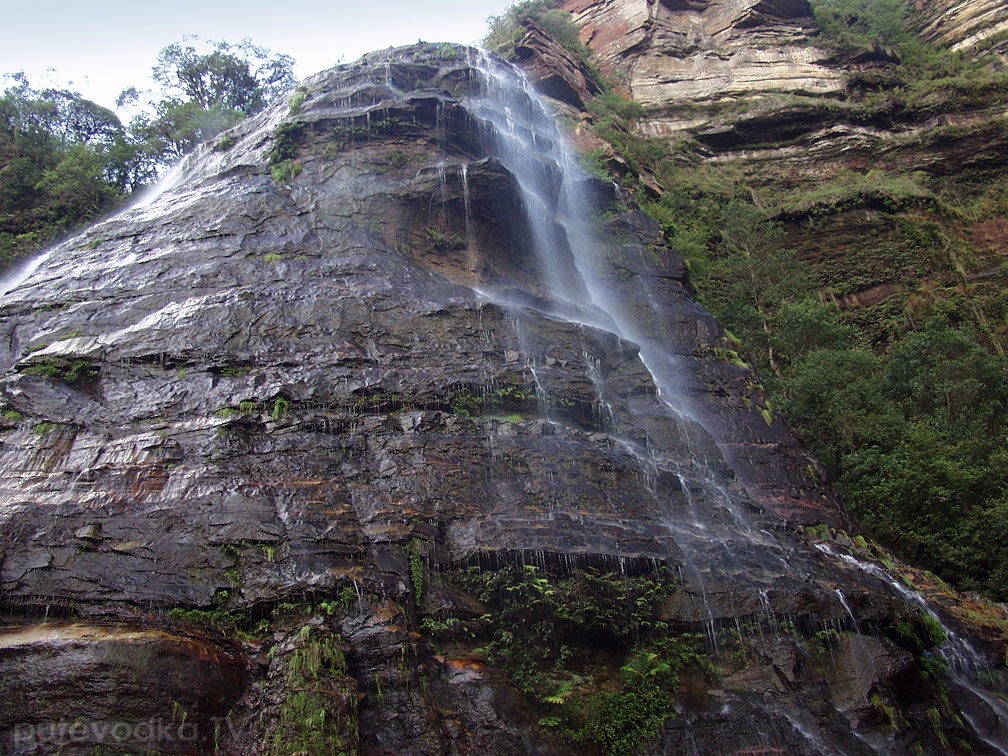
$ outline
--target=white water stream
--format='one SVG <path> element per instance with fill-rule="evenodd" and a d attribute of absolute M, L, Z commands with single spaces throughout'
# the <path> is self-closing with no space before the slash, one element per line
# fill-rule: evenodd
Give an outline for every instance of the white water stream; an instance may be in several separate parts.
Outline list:
<path fill-rule="evenodd" d="M 925 614 L 938 623 L 946 637 L 937 650 L 948 666 L 950 679 L 954 691 L 963 692 L 985 705 L 996 721 L 995 726 L 984 726 L 975 715 L 970 713 L 968 704 L 961 711 L 978 737 L 999 753 L 1008 755 L 1008 703 L 996 693 L 987 689 L 993 670 L 991 666 L 969 641 L 950 628 L 929 604 L 923 595 L 892 575 L 879 565 L 861 560 L 847 553 L 841 552 L 824 543 L 815 543 L 816 547 L 825 554 L 849 564 L 887 584 L 908 602 L 919 606 Z"/>

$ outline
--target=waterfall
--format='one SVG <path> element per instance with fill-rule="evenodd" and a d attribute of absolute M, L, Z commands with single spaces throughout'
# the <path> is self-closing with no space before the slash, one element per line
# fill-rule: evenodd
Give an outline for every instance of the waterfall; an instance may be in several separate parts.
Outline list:
<path fill-rule="evenodd" d="M 670 351 L 644 334 L 636 318 L 612 294 L 601 274 L 607 262 L 596 228 L 597 222 L 586 190 L 590 180 L 570 145 L 560 131 L 548 105 L 519 70 L 483 52 L 470 51 L 470 63 L 484 79 L 484 91 L 463 103 L 475 117 L 488 125 L 489 146 L 519 182 L 533 236 L 533 247 L 549 290 L 563 316 L 594 327 L 609 330 L 639 346 L 641 359 L 652 375 L 660 395 L 675 413 L 683 414 L 703 424 L 703 420 L 676 386 L 680 383 L 681 371 Z M 654 294 L 645 288 L 640 292 L 648 308 L 654 310 Z M 626 202 L 617 186 L 616 195 L 621 203 Z"/>
<path fill-rule="evenodd" d="M 734 527 L 708 530 L 709 522 L 701 522 L 692 506 L 688 523 L 678 517 L 670 519 L 669 528 L 680 533 L 676 546 L 695 553 L 689 542 L 740 539 L 765 551 L 764 556 L 789 568 L 781 543 L 754 528 L 737 503 L 737 494 L 728 491 L 713 468 L 724 464 L 711 434 L 678 388 L 682 383 L 675 357 L 666 346 L 647 336 L 640 326 L 641 315 L 632 313 L 613 294 L 602 274 L 609 265 L 597 227 L 597 218 L 587 191 L 591 181 L 559 128 L 548 105 L 518 68 L 482 51 L 469 50 L 468 64 L 478 73 L 480 87 L 461 104 L 479 124 L 486 152 L 495 156 L 514 177 L 520 189 L 531 236 L 531 247 L 549 297 L 549 314 L 581 325 L 610 332 L 638 346 L 640 359 L 652 378 L 664 416 L 675 425 L 677 435 L 689 444 L 689 460 L 662 460 L 682 468 L 676 471 L 686 498 L 693 499 L 692 480 Z M 633 455 L 647 478 L 654 480 L 659 464 L 648 438 L 618 440 Z M 638 304 L 648 308 L 651 320 L 660 319 L 652 293 L 643 286 Z M 482 289 L 485 295 L 506 307 L 511 305 L 510 295 Z M 598 375 L 592 377 L 602 405 L 607 405 Z M 534 372 L 538 394 L 542 389 L 541 377 Z M 585 357 L 590 376 L 592 356 Z"/>
<path fill-rule="evenodd" d="M 472 48 L 445 63 L 432 81 L 411 50 L 344 69 L 344 87 L 315 88 L 303 111 L 292 115 L 286 103 L 250 119 L 232 133 L 238 137 L 226 151 L 205 145 L 177 165 L 149 194 L 122 211 L 121 223 L 95 228 L 74 245 L 49 252 L 0 282 L 0 293 L 22 286 L 8 300 L 27 299 L 70 268 L 89 270 L 79 280 L 107 285 L 114 296 L 136 296 L 128 267 L 150 267 L 143 281 L 165 281 L 147 300 L 105 320 L 103 298 L 96 298 L 95 332 L 106 340 L 112 374 L 120 363 L 152 374 L 165 386 L 165 406 L 190 392 L 171 363 L 158 356 L 149 367 L 140 360 L 147 352 L 136 333 L 171 330 L 173 348 L 194 363 L 214 394 L 191 392 L 195 417 L 217 403 L 242 406 L 252 380 L 307 418 L 292 433 L 366 436 L 371 420 L 398 440 L 398 423 L 418 450 L 408 463 L 417 470 L 415 479 L 395 470 L 377 488 L 386 458 L 361 450 L 360 471 L 341 446 L 324 438 L 319 476 L 343 476 L 354 514 L 364 524 L 387 522 L 389 534 L 375 535 L 376 550 L 418 522 L 436 523 L 444 563 L 473 559 L 481 565 L 498 565 L 515 552 L 544 572 L 554 559 L 571 571 L 606 563 L 627 579 L 670 565 L 676 605 L 663 610 L 677 630 L 704 633 L 714 662 L 729 661 L 735 632 L 741 650 L 766 648 L 764 630 L 789 669 L 808 658 L 816 628 L 851 632 L 852 664 L 864 664 L 864 680 L 878 668 L 868 636 L 892 629 L 880 627 L 855 591 L 870 583 L 872 598 L 892 596 L 933 615 L 927 601 L 877 567 L 823 547 L 828 560 L 780 523 L 761 518 L 746 488 L 735 480 L 715 437 L 717 413 L 692 405 L 697 375 L 692 358 L 679 357 L 659 336 L 670 313 L 668 292 L 641 275 L 639 287 L 610 275 L 642 247 L 605 241 L 596 219 L 596 197 L 603 191 L 631 227 L 632 199 L 585 174 L 548 106 L 517 68 Z M 875 746 L 850 721 L 851 736 L 838 734 L 844 718 L 805 707 L 796 696 L 753 698 L 746 705 L 780 723 L 780 743 L 771 728 L 758 734 L 767 752 L 837 753 L 837 744 L 862 740 L 847 753 L 889 752 L 886 744 Z M 983 680 L 986 668 L 968 642 L 947 629 L 942 653 L 976 735 L 1001 754 L 1006 707 Z M 246 325 L 252 364 L 298 329 L 321 328 L 313 351 L 297 355 L 261 384 L 259 375 L 227 381 L 218 373 Z M 267 161 L 275 129 L 295 116 L 311 125 L 300 180 L 281 184 L 271 178 Z M 443 434 L 454 457 L 458 432 L 466 448 L 447 467 L 453 476 L 486 475 L 488 487 L 433 499 L 428 482 Z M 516 420 L 446 408 L 460 386 L 490 407 L 498 385 L 521 390 Z M 402 408 L 365 407 L 355 388 L 404 387 Z M 463 232 L 468 247 L 438 256 L 423 244 L 429 223 L 455 238 Z M 190 345 L 183 315 L 208 306 L 209 337 Z M 372 587 L 366 562 L 347 573 L 360 608 Z M 413 363 L 401 342 L 437 339 L 444 347 Z M 377 163 L 388 148 L 416 143 L 419 160 Z M 367 215 L 361 187 L 393 210 L 386 220 Z M 287 427 L 277 422 L 255 430 L 255 443 L 271 444 Z M 193 238 L 179 239 L 171 216 L 193 214 Z M 402 119 L 401 132 L 385 145 L 381 123 Z M 276 511 L 287 533 L 294 533 L 292 508 Z M 266 261 L 276 247 L 308 255 Z M 579 475 L 584 470 L 591 488 L 579 501 Z M 555 449 L 570 470 L 547 464 Z M 91 413 L 102 398 L 80 393 Z M 429 332 L 409 319 L 414 313 L 431 323 Z M 371 486 L 357 515 L 356 492 Z M 117 392 L 143 399 L 132 383 Z M 171 277 L 176 253 L 185 276 Z M 991 710 L 1001 730 L 983 727 Z M 726 684 L 725 700 L 743 702 Z M 329 350 L 328 337 L 349 342 Z M 351 130 L 360 135 L 348 148 L 345 136 Z M 413 517 L 427 503 L 441 508 Z M 485 453 L 472 474 L 468 462 Z"/>

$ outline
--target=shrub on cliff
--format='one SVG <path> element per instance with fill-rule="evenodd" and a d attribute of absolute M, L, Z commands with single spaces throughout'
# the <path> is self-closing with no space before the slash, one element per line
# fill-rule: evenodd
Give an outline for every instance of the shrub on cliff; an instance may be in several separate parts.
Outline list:
<path fill-rule="evenodd" d="M 522 0 L 509 8 L 499 16 L 494 16 L 489 19 L 489 32 L 482 42 L 486 48 L 509 59 L 514 59 L 516 47 L 525 35 L 524 22 L 530 20 L 534 22 L 577 58 L 590 65 L 592 61 L 591 52 L 580 40 L 577 28 L 570 14 L 557 9 L 558 0 Z"/>

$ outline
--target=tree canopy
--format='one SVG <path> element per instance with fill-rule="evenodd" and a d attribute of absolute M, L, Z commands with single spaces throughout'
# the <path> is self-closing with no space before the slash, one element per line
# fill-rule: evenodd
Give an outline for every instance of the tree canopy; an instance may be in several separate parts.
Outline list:
<path fill-rule="evenodd" d="M 143 144 L 125 128 L 113 112 L 68 90 L 50 88 L 42 90 L 34 89 L 23 74 L 15 74 L 0 99 L 0 266 L 78 224 L 96 217 L 134 189 L 153 178 L 154 166 Z"/>
<path fill-rule="evenodd" d="M 162 49 L 151 72 L 158 88 L 145 94 L 147 98 L 146 109 L 132 121 L 130 128 L 146 145 L 151 156 L 160 164 L 171 162 L 200 143 L 212 138 L 244 118 L 260 111 L 294 84 L 293 69 L 294 59 L 287 55 L 275 53 L 246 39 L 236 45 L 226 42 L 201 42 L 196 36 Z M 134 86 L 123 91 L 119 99 L 119 105 L 140 103 L 142 95 Z"/>

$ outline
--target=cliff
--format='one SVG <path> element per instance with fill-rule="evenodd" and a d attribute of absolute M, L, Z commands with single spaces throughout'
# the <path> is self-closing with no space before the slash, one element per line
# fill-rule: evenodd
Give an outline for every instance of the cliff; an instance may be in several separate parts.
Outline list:
<path fill-rule="evenodd" d="M 647 107 L 659 109 L 690 101 L 722 102 L 772 92 L 834 93 L 842 88 L 842 73 L 830 64 L 828 53 L 814 44 L 814 27 L 807 2 L 728 0 L 704 2 L 663 2 L 644 0 L 599 2 L 570 0 L 561 7 L 571 13 L 580 28 L 583 40 L 597 55 L 605 72 L 618 77 L 634 99 Z"/>
<path fill-rule="evenodd" d="M 998 78 L 957 79 L 945 73 L 909 74 L 892 49 L 836 50 L 817 33 L 808 2 L 754 3 L 729 0 L 689 3 L 566 0 L 561 6 L 572 15 L 603 68 L 648 110 L 633 128 L 639 136 L 667 141 L 682 156 L 667 162 L 668 181 L 709 170 L 749 189 L 759 206 L 786 225 L 789 245 L 811 264 L 823 300 L 839 302 L 873 345 L 886 344 L 893 339 L 892 312 L 917 305 L 914 296 L 923 290 L 946 302 L 965 289 L 981 315 L 961 315 L 976 322 L 993 350 L 1002 353 L 1008 333 L 1001 324 L 1005 311 L 1001 301 L 1004 211 L 994 188 L 1004 180 L 1008 110 Z M 993 2 L 918 2 L 909 23 L 926 38 L 997 68 L 1002 57 L 1005 4 Z M 920 234 L 903 232 L 922 220 L 940 229 L 935 241 L 922 244 Z M 665 190 L 654 166 L 643 165 L 643 175 L 658 195 Z"/>
<path fill-rule="evenodd" d="M 473 50 L 421 45 L 372 55 L 310 78 L 295 95 L 187 157 L 153 195 L 51 250 L 0 306 L 5 433 L 0 456 L 1 677 L 7 698 L 0 720 L 4 753 L 162 753 L 561 754 L 577 748 L 599 753 L 875 753 L 943 753 L 949 740 L 986 754 L 1003 734 L 999 703 L 976 680 L 998 677 L 996 616 L 987 636 L 965 641 L 954 618 L 925 611 L 922 598 L 877 564 L 888 557 L 860 538 L 824 528 L 809 535 L 797 522 L 848 524 L 813 465 L 769 407 L 720 327 L 689 295 L 682 259 L 627 197 L 577 169 L 545 105 L 510 68 Z"/>
<path fill-rule="evenodd" d="M 1008 41 L 1008 8 L 995 0 L 921 0 L 914 5 L 917 12 L 915 24 L 925 38 L 952 49 L 974 55 L 980 52 L 990 52 L 1004 67 L 1006 60 L 1006 45 Z"/>

